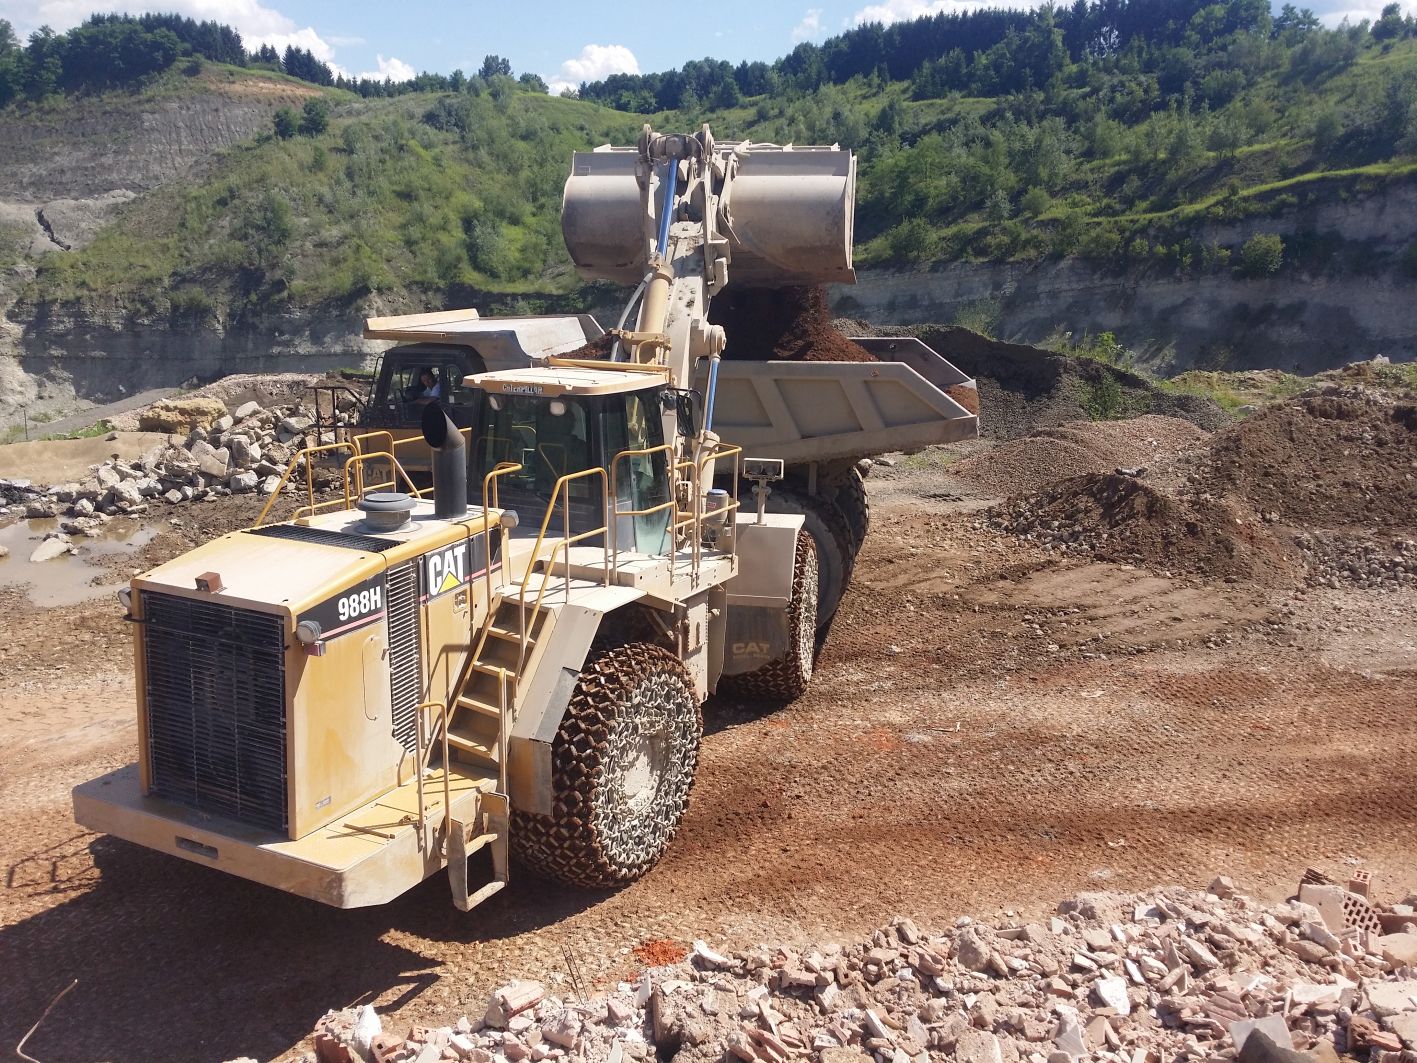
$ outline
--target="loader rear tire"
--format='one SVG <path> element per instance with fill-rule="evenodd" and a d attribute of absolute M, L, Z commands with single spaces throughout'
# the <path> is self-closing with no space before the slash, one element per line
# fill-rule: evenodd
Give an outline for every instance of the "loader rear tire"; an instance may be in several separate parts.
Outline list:
<path fill-rule="evenodd" d="M 692 679 L 679 658 L 660 646 L 639 642 L 612 647 L 594 656 L 582 670 L 552 747 L 553 812 L 548 816 L 514 812 L 510 846 L 515 859 L 534 872 L 580 888 L 614 888 L 644 876 L 660 858 L 680 826 L 694 779 L 702 730 L 702 712 Z"/>
<path fill-rule="evenodd" d="M 752 672 L 721 678 L 720 688 L 724 693 L 751 700 L 791 702 L 806 691 L 813 673 L 816 647 L 818 592 L 819 588 L 817 551 L 812 537 L 804 531 L 799 532 L 794 567 L 790 602 L 788 607 L 789 649 L 785 655 Z"/>

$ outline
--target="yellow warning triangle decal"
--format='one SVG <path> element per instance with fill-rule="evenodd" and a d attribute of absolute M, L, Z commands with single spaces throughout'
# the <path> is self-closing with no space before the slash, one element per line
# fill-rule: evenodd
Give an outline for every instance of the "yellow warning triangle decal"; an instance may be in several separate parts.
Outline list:
<path fill-rule="evenodd" d="M 441 594 L 456 588 L 460 582 L 456 573 L 450 570 L 444 576 L 438 589 L 437 593 Z"/>

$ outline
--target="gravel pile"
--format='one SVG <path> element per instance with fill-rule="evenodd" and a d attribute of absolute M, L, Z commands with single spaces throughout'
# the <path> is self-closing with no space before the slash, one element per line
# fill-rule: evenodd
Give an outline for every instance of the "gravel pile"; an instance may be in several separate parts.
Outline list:
<path fill-rule="evenodd" d="M 1173 461 L 1179 453 L 1203 446 L 1209 434 L 1189 421 L 1174 417 L 1147 415 L 1127 420 L 1102 422 L 1080 421 L 1040 430 L 1021 438 L 1001 443 L 985 453 L 965 458 L 951 467 L 950 475 L 964 480 L 985 491 L 1000 496 L 1037 490 L 1047 484 L 1066 477 L 1105 472 L 1121 467 L 1150 470 Z"/>
<path fill-rule="evenodd" d="M 1351 587 L 1374 590 L 1394 590 L 1405 587 L 1417 588 L 1417 541 L 1407 538 L 1374 539 L 1364 536 L 1350 536 L 1319 532 L 1300 532 L 1294 537 L 1309 566 L 1310 584 L 1332 588 Z"/>
<path fill-rule="evenodd" d="M 1378 1063 L 1411 1063 L 1417 1054 L 1417 896 L 1383 908 L 1368 900 L 1372 885 L 1360 874 L 1345 889 L 1310 871 L 1297 899 L 1267 908 L 1242 895 L 1222 876 L 1205 893 L 1172 887 L 1135 895 L 1087 894 L 1062 902 L 1047 922 L 1008 921 L 992 926 L 963 918 L 945 932 L 929 932 L 903 917 L 855 944 L 811 948 L 761 947 L 724 955 L 697 941 L 685 962 L 653 969 L 601 996 L 554 996 L 536 982 L 512 982 L 493 993 L 485 1012 L 445 1027 L 386 1032 L 372 1007 L 328 1013 L 316 1029 L 314 1058 L 322 1063 L 432 1063 L 436 1061 L 610 1063 L 663 1061 L 751 1063 L 923 1063 L 945 1055 L 963 1063 L 1159 1063 L 1265 1059 L 1264 1051 L 1290 1050 L 1289 1059 L 1329 1059 L 1344 1051 Z"/>
<path fill-rule="evenodd" d="M 1241 579 L 1274 585 L 1295 583 L 1301 568 L 1295 555 L 1259 521 L 1212 497 L 1164 492 L 1125 472 L 1073 476 L 1026 494 L 1015 496 L 985 512 L 979 526 L 990 525 L 1053 549 L 1107 561 L 1135 564 L 1166 573 L 1185 573 L 1234 582 Z"/>
<path fill-rule="evenodd" d="M 1247 419 L 1217 433 L 1211 443 L 1208 464 L 1195 479 L 1207 491 L 1236 496 L 1271 521 L 1310 529 L 1360 528 L 1369 531 L 1405 531 L 1417 528 L 1417 405 L 1395 402 L 1363 387 L 1333 386 L 1261 409 Z"/>

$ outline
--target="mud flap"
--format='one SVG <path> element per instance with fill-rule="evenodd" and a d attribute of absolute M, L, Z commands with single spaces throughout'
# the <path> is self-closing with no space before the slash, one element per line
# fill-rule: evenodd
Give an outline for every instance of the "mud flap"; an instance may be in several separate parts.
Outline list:
<path fill-rule="evenodd" d="M 734 605 L 728 612 L 722 675 L 728 676 L 740 675 L 755 671 L 785 656 L 789 652 L 791 635 L 788 611 L 784 608 Z"/>

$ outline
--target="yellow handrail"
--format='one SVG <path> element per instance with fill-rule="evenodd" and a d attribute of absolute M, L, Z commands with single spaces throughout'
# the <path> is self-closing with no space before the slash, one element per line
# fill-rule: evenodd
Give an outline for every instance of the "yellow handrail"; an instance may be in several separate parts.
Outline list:
<path fill-rule="evenodd" d="M 334 502 L 315 504 L 313 489 L 313 477 L 310 471 L 310 458 L 319 453 L 345 449 L 357 452 L 353 443 L 348 441 L 334 443 L 304 448 L 294 456 L 258 517 L 255 527 L 263 526 L 270 509 L 295 470 L 300 466 L 301 458 L 305 459 L 307 493 L 308 505 L 297 510 L 297 518 L 307 509 L 312 513 L 335 504 Z M 350 508 L 350 500 L 347 480 L 344 492 L 344 505 L 346 509 Z"/>
<path fill-rule="evenodd" d="M 530 555 L 519 591 L 520 630 L 518 668 L 519 677 L 525 660 L 527 637 L 526 589 L 538 560 L 552 516 L 556 510 L 558 501 L 564 490 L 564 536 L 552 549 L 546 564 L 533 610 L 539 613 L 555 562 L 556 553 L 563 548 L 567 549 L 564 578 L 567 598 L 570 590 L 569 547 L 575 543 L 598 534 L 607 534 L 607 539 L 602 542 L 604 553 L 604 570 L 603 585 L 610 586 L 610 558 L 608 542 L 608 529 L 606 525 L 572 536 L 569 531 L 571 503 L 569 489 L 570 482 L 598 475 L 601 482 L 602 499 L 601 514 L 609 513 L 608 479 L 605 468 L 595 467 L 561 476 L 555 484 L 535 545 Z"/>

